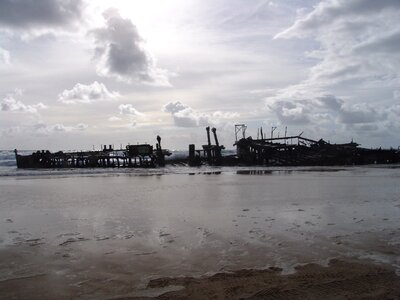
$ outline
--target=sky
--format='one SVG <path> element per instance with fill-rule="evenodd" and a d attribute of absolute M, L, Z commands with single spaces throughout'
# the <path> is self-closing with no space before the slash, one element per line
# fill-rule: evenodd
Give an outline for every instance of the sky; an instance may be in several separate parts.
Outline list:
<path fill-rule="evenodd" d="M 216 127 L 220 142 L 231 149 L 235 140 L 234 124 L 247 124 L 246 135 L 256 138 L 259 126 L 270 137 L 271 127 L 277 127 L 273 136 L 294 135 L 303 132 L 303 136 L 314 139 L 322 138 L 333 143 L 357 142 L 366 147 L 400 147 L 400 0 L 325 0 L 321 1 L 285 0 L 130 0 L 96 1 L 74 0 L 0 0 L 0 149 L 31 149 L 70 150 L 99 149 L 101 144 L 127 145 L 145 142 L 155 144 L 157 134 L 161 136 L 163 147 L 171 149 L 187 149 L 189 142 L 199 147 L 206 142 L 206 126 Z"/>

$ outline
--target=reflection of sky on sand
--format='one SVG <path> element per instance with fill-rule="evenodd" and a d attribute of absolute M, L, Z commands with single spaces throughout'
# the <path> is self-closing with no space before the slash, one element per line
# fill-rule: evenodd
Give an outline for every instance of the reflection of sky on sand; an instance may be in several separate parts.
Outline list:
<path fill-rule="evenodd" d="M 51 178 L 4 179 L 0 181 L 1 192 L 0 217 L 1 250 L 25 251 L 27 261 L 31 250 L 50 259 L 59 252 L 61 261 L 54 268 L 63 268 L 72 274 L 88 261 L 98 258 L 114 266 L 113 276 L 120 276 L 121 270 L 137 270 L 130 278 L 134 281 L 157 275 L 200 274 L 222 270 L 278 265 L 290 269 L 294 264 L 315 261 L 321 262 L 331 257 L 344 256 L 355 256 L 386 261 L 398 267 L 400 263 L 398 246 L 400 219 L 400 189 L 397 183 L 400 176 L 400 169 L 358 168 L 341 169 L 330 172 L 316 169 L 311 172 L 306 170 L 262 172 L 254 174 L 238 173 L 228 168 L 220 174 L 174 174 L 150 176 L 66 176 Z"/>

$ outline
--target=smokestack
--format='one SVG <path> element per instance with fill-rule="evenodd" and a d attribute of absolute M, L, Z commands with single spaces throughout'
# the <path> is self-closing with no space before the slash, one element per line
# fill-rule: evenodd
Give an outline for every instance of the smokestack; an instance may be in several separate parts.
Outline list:
<path fill-rule="evenodd" d="M 217 148 L 219 145 L 219 144 L 216 132 L 216 128 L 212 128 L 212 130 L 214 137 Z"/>
<path fill-rule="evenodd" d="M 210 128 L 208 125 L 206 128 L 207 133 L 208 145 L 209 146 L 211 146 L 210 132 Z"/>

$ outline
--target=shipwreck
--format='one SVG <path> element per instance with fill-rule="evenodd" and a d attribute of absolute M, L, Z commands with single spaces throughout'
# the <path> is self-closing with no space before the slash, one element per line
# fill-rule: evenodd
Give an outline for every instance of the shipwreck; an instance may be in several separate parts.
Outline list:
<path fill-rule="evenodd" d="M 359 147 L 360 145 L 353 141 L 343 144 L 332 144 L 322 139 L 316 140 L 303 137 L 303 133 L 293 136 L 286 136 L 286 129 L 284 137 L 273 137 L 273 132 L 276 127 L 272 127 L 270 138 L 266 138 L 260 129 L 261 137 L 256 139 L 244 136 L 247 128 L 244 124 L 235 125 L 236 141 L 234 145 L 237 150 L 237 156 L 239 161 L 244 163 L 251 164 L 275 166 L 322 166 L 345 165 L 384 164 L 400 163 L 400 151 L 393 149 L 370 149 Z M 243 135 L 239 138 L 240 133 Z"/>
<path fill-rule="evenodd" d="M 263 133 L 262 128 L 259 129 L 256 140 L 246 134 L 247 125 L 238 123 L 235 127 L 235 141 L 233 145 L 236 149 L 236 155 L 224 155 L 225 147 L 219 143 L 216 128 L 206 127 L 207 139 L 207 144 L 203 145 L 201 149 L 196 149 L 194 144 L 189 144 L 188 155 L 186 159 L 165 159 L 172 154 L 169 150 L 163 149 L 161 145 L 161 137 L 157 136 L 155 146 L 147 144 L 128 145 L 124 148 L 114 149 L 112 145 L 102 147 L 100 151 L 89 151 L 67 152 L 60 151 L 52 153 L 48 150 L 40 150 L 28 155 L 20 155 L 16 149 L 15 154 L 18 168 L 129 168 L 148 168 L 163 167 L 167 164 L 179 164 L 195 167 L 203 164 L 221 166 L 228 165 L 232 166 L 249 165 L 278 166 L 324 166 L 347 165 L 384 164 L 400 163 L 400 149 L 373 149 L 363 148 L 357 143 L 353 142 L 342 144 L 332 144 L 322 139 L 316 140 L 303 137 L 302 134 L 287 136 L 287 129 L 283 137 L 274 137 L 273 133 L 276 127 L 272 127 L 271 136 L 267 138 Z M 213 133 L 214 145 L 211 140 L 211 131 Z"/>
<path fill-rule="evenodd" d="M 125 167 L 136 168 L 148 168 L 157 166 L 161 167 L 165 165 L 165 156 L 172 154 L 167 150 L 162 149 L 161 144 L 161 137 L 158 136 L 155 150 L 152 145 L 148 144 L 127 145 L 124 149 L 114 149 L 112 145 L 106 145 L 99 151 L 89 151 L 67 152 L 60 151 L 53 153 L 48 150 L 39 150 L 29 155 L 20 155 L 16 149 L 14 149 L 18 168 L 107 168 L 121 168 Z"/>

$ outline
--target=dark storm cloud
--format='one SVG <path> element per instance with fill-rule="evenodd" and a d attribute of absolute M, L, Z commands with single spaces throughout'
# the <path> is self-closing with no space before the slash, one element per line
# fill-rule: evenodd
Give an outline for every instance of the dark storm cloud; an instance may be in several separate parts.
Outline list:
<path fill-rule="evenodd" d="M 83 0 L 0 0 L 0 27 L 15 29 L 28 29 L 52 27 L 63 27 L 71 25 L 82 20 Z"/>

